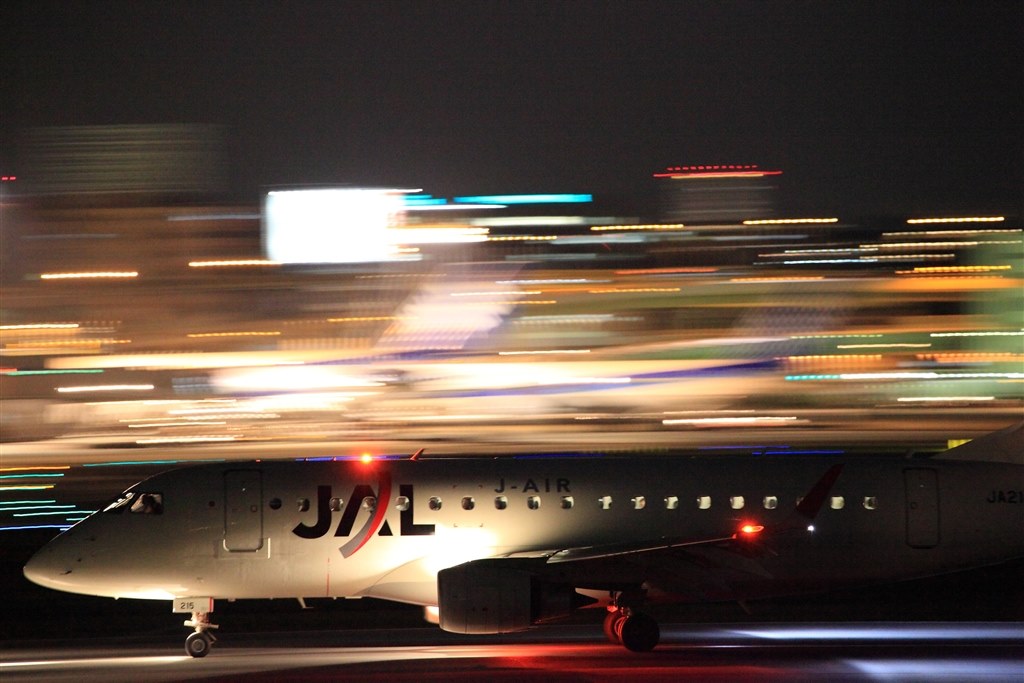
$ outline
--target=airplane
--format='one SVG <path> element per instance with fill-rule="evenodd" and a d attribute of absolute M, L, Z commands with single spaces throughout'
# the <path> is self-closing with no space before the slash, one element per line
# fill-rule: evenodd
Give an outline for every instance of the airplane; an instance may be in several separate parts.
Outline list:
<path fill-rule="evenodd" d="M 740 601 L 933 575 L 1024 558 L 1024 426 L 1023 422 L 931 457 L 766 454 L 620 457 L 423 457 L 422 449 L 411 457 L 238 462 L 188 466 L 158 474 L 139 483 L 41 548 L 24 567 L 25 577 L 47 588 L 99 596 L 168 600 L 174 612 L 189 614 L 186 653 L 205 657 L 215 641 L 211 617 L 216 599 L 372 597 L 424 606 L 427 618 L 451 633 L 486 634 L 519 631 L 566 616 L 581 607 L 605 607 L 604 632 L 608 639 L 638 653 L 651 650 L 659 643 L 660 628 L 644 607 L 663 600 Z"/>

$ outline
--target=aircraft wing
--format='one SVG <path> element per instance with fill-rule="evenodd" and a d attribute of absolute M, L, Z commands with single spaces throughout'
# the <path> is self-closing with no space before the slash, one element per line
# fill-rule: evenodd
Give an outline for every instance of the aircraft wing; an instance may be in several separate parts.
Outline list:
<path fill-rule="evenodd" d="M 548 564 L 581 562 L 633 556 L 677 550 L 692 549 L 698 546 L 715 546 L 725 549 L 750 548 L 750 541 L 759 541 L 807 529 L 822 507 L 843 467 L 841 463 L 829 468 L 805 496 L 801 498 L 792 513 L 780 524 L 766 526 L 753 523 L 745 523 L 723 533 L 691 538 L 681 537 L 674 538 L 664 537 L 631 542 L 561 549 L 545 553 Z"/>

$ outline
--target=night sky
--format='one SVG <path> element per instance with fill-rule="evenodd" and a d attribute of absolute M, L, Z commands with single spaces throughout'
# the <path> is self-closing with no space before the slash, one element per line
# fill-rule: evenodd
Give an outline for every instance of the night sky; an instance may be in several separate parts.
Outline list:
<path fill-rule="evenodd" d="M 652 189 L 651 174 L 669 164 L 755 164 L 783 169 L 780 206 L 792 212 L 866 215 L 947 212 L 1024 213 L 1024 2 L 867 1 L 473 2 L 181 2 L 60 2 L 5 0 L 0 4 L 0 164 L 4 173 L 19 173 L 19 141 L 26 126 L 178 122 L 221 124 L 225 129 L 232 188 L 238 197 L 255 200 L 267 186 L 330 183 L 415 186 L 440 196 L 497 192 L 590 192 L 631 206 Z"/>

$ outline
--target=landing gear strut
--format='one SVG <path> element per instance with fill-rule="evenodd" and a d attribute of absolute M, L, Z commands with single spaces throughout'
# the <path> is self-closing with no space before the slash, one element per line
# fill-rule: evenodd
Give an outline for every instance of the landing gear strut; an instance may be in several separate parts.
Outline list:
<path fill-rule="evenodd" d="M 646 652 L 652 650 L 658 643 L 660 639 L 660 629 L 656 621 L 648 615 L 637 610 L 640 600 L 633 600 L 621 593 L 612 605 L 608 607 L 608 613 L 604 620 L 603 628 L 606 639 L 615 644 L 621 644 L 631 651 L 636 652 Z"/>
<path fill-rule="evenodd" d="M 210 612 L 191 612 L 191 619 L 184 622 L 185 626 L 194 628 L 194 632 L 187 637 L 185 643 L 186 653 L 192 657 L 197 658 L 206 656 L 216 641 L 215 637 L 211 631 L 219 627 L 215 624 L 210 623 Z"/>

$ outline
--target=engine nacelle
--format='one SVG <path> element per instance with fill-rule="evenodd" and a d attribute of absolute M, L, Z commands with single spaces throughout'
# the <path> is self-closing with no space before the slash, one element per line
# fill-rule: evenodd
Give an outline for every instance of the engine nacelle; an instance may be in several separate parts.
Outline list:
<path fill-rule="evenodd" d="M 492 634 L 525 630 L 535 624 L 566 616 L 592 600 L 575 592 L 574 587 L 544 581 L 536 570 L 543 562 L 530 559 L 487 559 L 473 561 L 440 571 L 438 575 L 439 626 L 446 631 L 465 634 Z"/>

